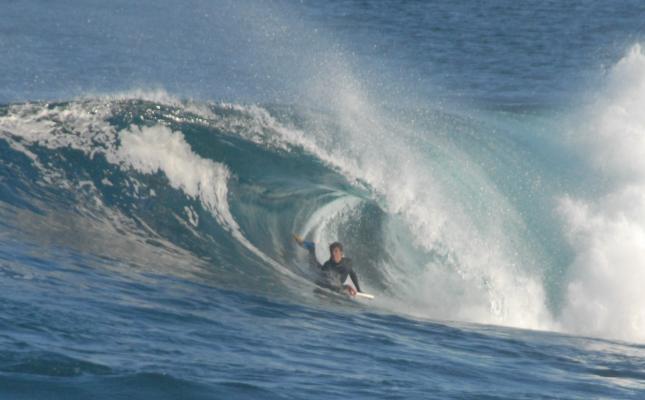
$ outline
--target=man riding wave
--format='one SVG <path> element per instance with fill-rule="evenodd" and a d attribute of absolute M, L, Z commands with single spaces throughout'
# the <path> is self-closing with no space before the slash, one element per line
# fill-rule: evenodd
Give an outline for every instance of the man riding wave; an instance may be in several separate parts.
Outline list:
<path fill-rule="evenodd" d="M 316 282 L 319 285 L 335 291 L 344 291 L 351 296 L 355 296 L 357 292 L 361 292 L 357 276 L 352 267 L 352 260 L 344 257 L 342 244 L 338 242 L 334 242 L 329 246 L 330 254 L 330 258 L 322 265 L 318 262 L 315 252 L 315 243 L 310 241 L 306 241 L 295 234 L 293 237 L 295 241 L 309 252 L 309 258 L 310 264 L 322 273 L 322 279 Z M 348 276 L 350 277 L 354 287 L 344 284 Z"/>

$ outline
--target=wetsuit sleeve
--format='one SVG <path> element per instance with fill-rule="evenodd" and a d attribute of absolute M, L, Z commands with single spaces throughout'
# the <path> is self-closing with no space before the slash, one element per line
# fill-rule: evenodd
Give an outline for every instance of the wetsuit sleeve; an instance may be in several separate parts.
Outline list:
<path fill-rule="evenodd" d="M 362 292 L 359 285 L 357 274 L 352 270 L 349 274 L 352 281 L 355 287 L 358 292 Z"/>
<path fill-rule="evenodd" d="M 309 255 L 309 262 L 310 266 L 320 269 L 322 268 L 322 266 L 318 261 L 316 257 L 315 250 L 315 243 L 313 242 L 307 241 L 303 241 L 302 246 L 304 248 L 308 251 Z"/>

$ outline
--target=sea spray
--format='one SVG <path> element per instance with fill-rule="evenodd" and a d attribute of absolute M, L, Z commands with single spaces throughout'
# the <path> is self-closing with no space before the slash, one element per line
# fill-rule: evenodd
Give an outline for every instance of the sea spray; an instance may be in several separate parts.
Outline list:
<path fill-rule="evenodd" d="M 565 221 L 570 243 L 575 252 L 575 259 L 569 270 L 570 281 L 567 287 L 567 302 L 562 311 L 561 320 L 565 330 L 576 333 L 641 341 L 645 339 L 645 211 L 645 55 L 638 44 L 610 70 L 608 84 L 590 111 L 588 119 L 575 133 L 575 140 L 586 153 L 597 177 L 598 184 L 604 184 L 605 189 L 595 198 L 582 199 L 566 196 L 561 199 L 559 210 Z"/>

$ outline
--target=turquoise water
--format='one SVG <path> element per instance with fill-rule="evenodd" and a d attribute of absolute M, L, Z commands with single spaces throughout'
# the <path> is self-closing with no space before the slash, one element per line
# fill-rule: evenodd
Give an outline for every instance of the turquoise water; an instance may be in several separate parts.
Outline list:
<path fill-rule="evenodd" d="M 113 3 L 16 1 L 5 4 L 0 15 L 0 275 L 2 294 L 0 318 L 0 392 L 3 398 L 405 398 L 641 398 L 645 392 L 644 313 L 645 161 L 645 52 L 642 48 L 645 10 L 639 2 L 489 2 L 209 2 Z M 290 241 L 293 231 L 319 244 L 318 250 L 335 240 L 342 241 L 365 290 L 377 296 L 373 302 L 317 293 L 304 251 Z"/>

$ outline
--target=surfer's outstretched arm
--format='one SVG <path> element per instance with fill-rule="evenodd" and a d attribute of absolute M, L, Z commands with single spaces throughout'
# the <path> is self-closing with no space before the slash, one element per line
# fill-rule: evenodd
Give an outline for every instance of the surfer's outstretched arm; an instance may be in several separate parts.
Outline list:
<path fill-rule="evenodd" d="M 310 241 L 306 241 L 297 235 L 293 235 L 294 240 L 302 247 L 308 251 L 309 255 L 309 262 L 311 266 L 320 269 L 323 267 L 318 261 L 316 257 L 315 250 L 315 243 Z"/>

